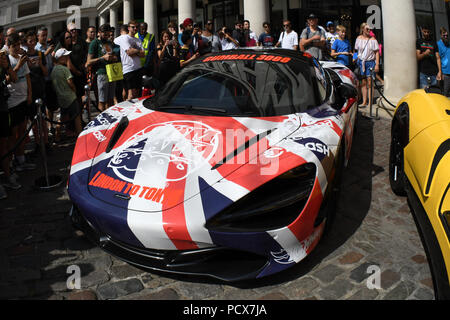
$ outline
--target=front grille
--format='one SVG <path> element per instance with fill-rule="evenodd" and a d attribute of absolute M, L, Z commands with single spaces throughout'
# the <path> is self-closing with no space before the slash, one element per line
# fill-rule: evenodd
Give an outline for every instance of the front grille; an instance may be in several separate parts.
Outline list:
<path fill-rule="evenodd" d="M 102 234 L 91 225 L 83 216 L 79 210 L 73 210 L 72 219 L 76 221 L 75 226 L 84 232 L 89 239 L 98 245 L 105 251 L 116 257 L 140 268 L 179 274 L 206 276 L 212 277 L 224 281 L 237 281 L 255 278 L 258 276 L 268 263 L 268 258 L 266 257 L 247 252 L 240 251 L 222 247 L 215 247 L 202 249 L 182 251 L 180 250 L 159 250 L 143 248 L 139 248 L 131 246 L 108 235 Z"/>

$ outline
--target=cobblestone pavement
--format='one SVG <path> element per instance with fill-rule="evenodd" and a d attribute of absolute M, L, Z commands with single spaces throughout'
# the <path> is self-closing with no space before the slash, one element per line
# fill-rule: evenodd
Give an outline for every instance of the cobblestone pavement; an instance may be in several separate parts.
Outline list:
<path fill-rule="evenodd" d="M 262 280 L 233 284 L 223 283 L 208 279 L 150 273 L 137 269 L 110 256 L 88 242 L 81 232 L 74 231 L 67 217 L 71 205 L 64 188 L 50 193 L 39 192 L 31 187 L 35 179 L 43 173 L 39 170 L 19 176 L 25 187 L 19 192 L 10 192 L 9 199 L 0 202 L 0 298 L 65 299 L 231 299 L 235 300 L 258 299 L 362 299 L 366 300 L 381 299 L 420 299 L 427 300 L 434 299 L 430 269 L 417 230 L 405 199 L 397 197 L 390 190 L 388 176 L 388 157 L 390 134 L 390 122 L 386 120 L 374 121 L 360 117 L 350 163 L 343 177 L 344 185 L 334 226 L 330 234 L 324 238 L 310 256 L 288 271 Z M 60 144 L 49 157 L 51 172 L 67 176 L 67 167 L 70 162 L 73 144 Z M 67 290 L 68 268 L 72 264 L 81 268 L 81 290 Z M 367 283 L 373 283 L 368 268 L 374 265 L 378 266 L 381 273 L 381 288 L 369 290 Z"/>

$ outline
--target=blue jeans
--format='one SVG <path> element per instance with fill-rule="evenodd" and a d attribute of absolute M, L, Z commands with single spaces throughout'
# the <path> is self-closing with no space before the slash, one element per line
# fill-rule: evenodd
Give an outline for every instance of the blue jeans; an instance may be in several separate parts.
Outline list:
<path fill-rule="evenodd" d="M 429 76 L 422 73 L 420 73 L 420 88 L 423 89 L 429 85 L 428 80 L 429 77 L 431 80 L 431 86 L 433 86 L 437 85 L 437 81 L 436 76 Z"/>

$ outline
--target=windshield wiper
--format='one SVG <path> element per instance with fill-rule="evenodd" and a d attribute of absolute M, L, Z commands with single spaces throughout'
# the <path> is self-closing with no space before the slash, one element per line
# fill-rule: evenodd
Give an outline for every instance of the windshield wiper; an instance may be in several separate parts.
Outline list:
<path fill-rule="evenodd" d="M 229 112 L 225 109 L 219 108 L 197 107 L 199 106 L 163 106 L 161 107 L 156 107 L 155 110 L 157 111 L 164 110 L 177 109 L 181 109 L 189 112 L 193 111 L 206 112 L 215 113 L 226 114 Z"/>

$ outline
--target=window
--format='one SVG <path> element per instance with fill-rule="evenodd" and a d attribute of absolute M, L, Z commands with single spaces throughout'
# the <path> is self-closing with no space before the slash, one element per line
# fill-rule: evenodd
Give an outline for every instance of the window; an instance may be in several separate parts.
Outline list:
<path fill-rule="evenodd" d="M 78 6 L 82 6 L 82 0 L 59 0 L 59 8 L 62 9 L 68 8 L 69 6 L 73 5 Z"/>
<path fill-rule="evenodd" d="M 35 2 L 31 2 L 23 4 L 19 4 L 18 7 L 18 16 L 16 17 L 20 18 L 25 17 L 30 15 L 39 14 L 39 1 L 33 1 Z"/>

